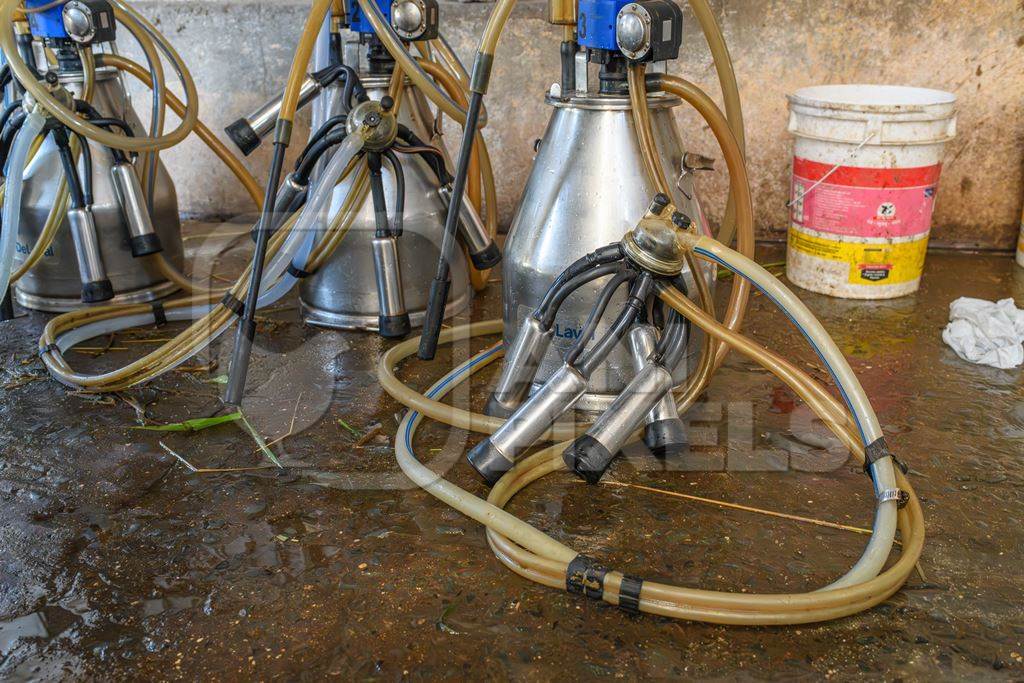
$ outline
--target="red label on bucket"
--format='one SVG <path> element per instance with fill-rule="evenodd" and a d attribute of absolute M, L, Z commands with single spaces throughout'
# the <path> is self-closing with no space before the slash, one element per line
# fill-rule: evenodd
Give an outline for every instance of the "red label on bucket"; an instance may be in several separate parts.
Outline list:
<path fill-rule="evenodd" d="M 792 220 L 798 226 L 824 233 L 865 238 L 910 237 L 925 233 L 930 229 L 936 189 L 941 171 L 941 165 L 911 168 L 867 168 L 842 166 L 830 174 L 835 166 L 796 157 L 794 161 L 792 195 Z"/>

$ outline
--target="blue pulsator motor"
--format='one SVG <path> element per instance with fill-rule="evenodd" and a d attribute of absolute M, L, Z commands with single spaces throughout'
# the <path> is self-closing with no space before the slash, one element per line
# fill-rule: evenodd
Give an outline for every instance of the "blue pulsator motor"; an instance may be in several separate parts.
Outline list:
<path fill-rule="evenodd" d="M 622 8 L 629 4 L 631 0 L 579 0 L 578 9 L 578 43 L 585 48 L 617 51 L 616 32 L 617 15 Z"/>
<path fill-rule="evenodd" d="M 357 0 L 349 0 L 347 10 L 349 27 L 352 31 L 364 34 L 375 34 L 372 25 L 366 16 Z M 391 19 L 391 7 L 394 0 L 375 0 L 386 20 L 390 23 Z"/>
<path fill-rule="evenodd" d="M 39 38 L 65 39 L 70 38 L 63 23 L 63 11 L 65 3 L 61 3 L 42 12 L 33 12 L 28 14 L 30 30 L 33 35 Z M 32 9 L 50 4 L 51 0 L 25 0 L 26 9 Z"/>

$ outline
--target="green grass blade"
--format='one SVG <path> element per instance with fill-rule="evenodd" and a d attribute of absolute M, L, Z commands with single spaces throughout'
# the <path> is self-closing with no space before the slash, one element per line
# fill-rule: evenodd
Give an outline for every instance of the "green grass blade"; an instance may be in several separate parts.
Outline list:
<path fill-rule="evenodd" d="M 234 422 L 243 418 L 241 411 L 233 413 L 209 418 L 200 418 L 192 419 L 177 423 L 165 425 L 131 427 L 134 429 L 149 431 L 166 432 L 196 432 L 224 424 Z"/>
<path fill-rule="evenodd" d="M 283 466 L 264 440 L 252 426 L 241 412 L 238 412 L 240 422 L 248 433 L 250 434 L 263 454 L 275 465 L 283 470 Z"/>

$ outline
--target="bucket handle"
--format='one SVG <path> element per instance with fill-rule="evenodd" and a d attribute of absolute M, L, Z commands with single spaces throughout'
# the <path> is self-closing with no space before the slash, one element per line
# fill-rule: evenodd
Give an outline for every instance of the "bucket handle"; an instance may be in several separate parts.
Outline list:
<path fill-rule="evenodd" d="M 824 182 L 837 171 L 850 159 L 871 140 L 876 136 L 877 131 L 873 131 L 868 134 L 866 138 L 861 142 L 840 162 L 834 166 L 818 180 L 797 197 L 791 199 L 786 203 L 786 207 L 790 208 L 795 204 L 803 199 Z"/>

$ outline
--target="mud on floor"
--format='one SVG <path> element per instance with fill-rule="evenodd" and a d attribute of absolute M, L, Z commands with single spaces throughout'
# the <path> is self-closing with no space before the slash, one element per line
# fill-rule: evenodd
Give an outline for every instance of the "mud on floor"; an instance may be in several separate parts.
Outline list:
<path fill-rule="evenodd" d="M 913 480 L 924 502 L 928 535 L 920 576 L 879 609 L 831 624 L 785 629 L 726 628 L 632 615 L 524 581 L 503 568 L 487 548 L 482 528 L 414 488 L 399 474 L 391 446 L 401 409 L 375 385 L 375 362 L 383 346 L 375 337 L 302 327 L 294 300 L 264 315 L 246 412 L 286 467 L 272 467 L 250 437 L 232 424 L 188 435 L 134 429 L 217 413 L 228 344 L 154 384 L 119 396 L 99 398 L 71 394 L 49 379 L 33 351 L 45 317 L 34 314 L 0 326 L 0 505 L 0 675 L 9 680 L 73 678 L 245 678 L 319 679 L 328 674 L 387 679 L 458 674 L 486 679 L 592 677 L 820 678 L 861 675 L 909 678 L 1024 677 L 1024 616 L 1021 598 L 1024 407 L 1021 374 L 967 366 L 940 343 L 949 301 L 961 295 L 1024 300 L 1024 279 L 1008 257 L 931 254 L 924 290 L 916 296 L 875 304 L 805 296 L 847 353 L 874 401 L 893 448 L 913 467 Z M 631 573 L 691 586 L 738 591 L 803 591 L 822 586 L 851 566 L 866 537 L 613 484 L 590 487 L 556 474 L 529 488 L 509 508 L 575 548 Z M 641 453 L 615 464 L 608 479 L 863 527 L 870 526 L 872 501 L 865 476 L 847 464 L 831 472 L 775 470 L 814 462 L 827 443 L 788 390 L 771 376 L 733 357 L 694 412 L 694 460 L 714 471 L 668 471 Z M 470 492 L 486 493 L 460 455 L 476 438 L 427 423 L 417 441 L 417 452 Z M 171 335 L 167 327 L 95 341 L 68 357 L 80 369 L 115 367 Z M 754 298 L 748 331 L 766 344 L 815 362 L 763 298 Z M 481 407 L 494 371 L 489 369 L 454 399 L 459 405 Z M 426 387 L 442 372 L 412 361 L 400 373 L 413 386 Z M 496 290 L 475 302 L 474 319 L 494 318 L 500 309 Z M 194 472 L 171 451 L 197 469 L 247 469 L 227 472 Z M 453 352 L 464 359 L 478 345 Z"/>

